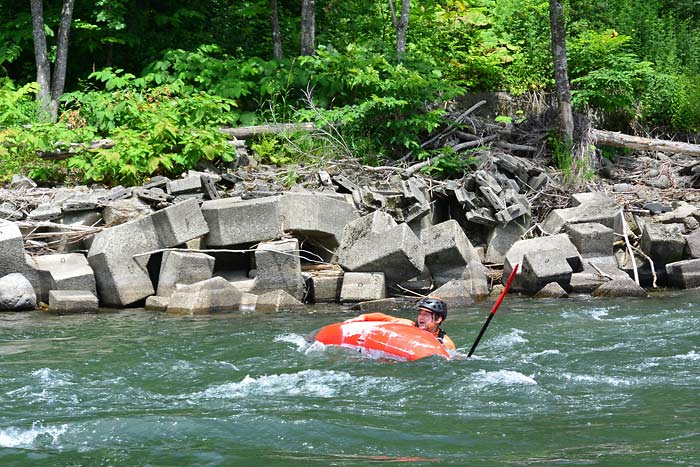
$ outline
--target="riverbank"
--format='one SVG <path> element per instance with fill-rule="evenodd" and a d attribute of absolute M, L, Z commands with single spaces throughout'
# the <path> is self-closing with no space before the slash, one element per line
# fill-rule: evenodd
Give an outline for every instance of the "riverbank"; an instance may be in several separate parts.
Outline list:
<path fill-rule="evenodd" d="M 299 307 L 306 303 L 352 303 L 362 310 L 391 311 L 427 294 L 439 295 L 452 307 L 469 305 L 500 291 L 502 276 L 521 263 L 512 291 L 535 297 L 566 297 L 573 293 L 614 296 L 645 296 L 647 290 L 659 287 L 691 288 L 700 286 L 700 195 L 695 187 L 698 165 L 683 156 L 641 153 L 601 165 L 597 180 L 574 190 L 565 184 L 561 174 L 532 159 L 499 152 L 488 157 L 461 179 L 441 180 L 427 177 L 413 167 L 365 167 L 351 161 L 338 161 L 319 166 L 274 167 L 258 165 L 249 156 L 222 171 L 210 165 L 173 180 L 158 176 L 139 187 L 40 188 L 20 176 L 0 192 L 0 279 L 0 308 L 13 310 L 40 308 L 59 313 L 95 311 L 100 307 L 144 307 L 179 314 L 193 314 L 235 310 L 275 310 Z"/>

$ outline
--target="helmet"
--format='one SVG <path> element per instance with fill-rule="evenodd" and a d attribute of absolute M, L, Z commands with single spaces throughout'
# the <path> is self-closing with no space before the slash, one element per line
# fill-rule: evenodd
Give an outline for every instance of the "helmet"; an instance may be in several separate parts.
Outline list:
<path fill-rule="evenodd" d="M 419 302 L 418 307 L 426 309 L 439 316 L 445 321 L 447 314 L 447 308 L 446 304 L 442 299 L 433 297 L 426 297 Z"/>

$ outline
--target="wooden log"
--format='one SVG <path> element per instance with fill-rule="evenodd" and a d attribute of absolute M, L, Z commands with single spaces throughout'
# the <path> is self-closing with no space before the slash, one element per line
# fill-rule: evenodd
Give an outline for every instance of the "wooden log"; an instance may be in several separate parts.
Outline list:
<path fill-rule="evenodd" d="M 666 153 L 690 155 L 696 156 L 700 155 L 700 145 L 678 142 L 674 141 L 646 138 L 629 135 L 618 132 L 614 132 L 596 129 L 590 129 L 590 136 L 593 143 L 599 145 L 605 145 L 639 150 L 652 151 L 657 151 Z"/>
<path fill-rule="evenodd" d="M 48 160 L 61 160 L 69 158 L 81 152 L 99 149 L 108 149 L 114 147 L 115 143 L 110 139 L 103 139 L 87 143 L 70 143 L 68 149 L 57 149 L 53 151 L 37 151 L 37 154 L 40 158 Z M 64 145 L 65 143 L 58 142 L 54 145 Z"/>
<path fill-rule="evenodd" d="M 243 139 L 262 134 L 275 134 L 289 132 L 315 131 L 315 125 L 312 123 L 284 123 L 282 124 L 278 124 L 251 126 L 231 128 L 225 127 L 220 129 L 224 134 L 238 138 Z"/>

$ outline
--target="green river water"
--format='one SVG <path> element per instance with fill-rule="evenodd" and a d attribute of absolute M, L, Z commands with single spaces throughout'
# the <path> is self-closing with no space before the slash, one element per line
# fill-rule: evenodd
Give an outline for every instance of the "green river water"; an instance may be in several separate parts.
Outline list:
<path fill-rule="evenodd" d="M 482 466 L 517 465 L 700 466 L 700 325 L 699 290 L 658 296 L 652 299 L 539 301 L 507 297 L 472 359 L 445 361 L 436 357 L 412 363 L 393 363 L 375 360 L 347 351 L 308 345 L 302 336 L 320 326 L 355 315 L 338 307 L 313 307 L 301 313 L 234 314 L 184 318 L 133 310 L 86 316 L 51 316 L 38 312 L 0 314 L 0 466 L 426 465 L 436 464 Z M 468 351 L 491 306 L 487 303 L 473 310 L 452 310 L 445 327 L 462 352 Z"/>

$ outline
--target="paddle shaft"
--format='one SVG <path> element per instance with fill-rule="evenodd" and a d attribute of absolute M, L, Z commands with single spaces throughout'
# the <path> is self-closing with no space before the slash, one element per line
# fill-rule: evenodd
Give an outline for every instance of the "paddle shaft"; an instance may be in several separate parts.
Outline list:
<path fill-rule="evenodd" d="M 467 358 L 471 357 L 487 328 L 494 316 L 512 283 L 518 269 L 519 265 L 517 262 L 513 268 L 513 269 L 503 290 L 496 301 L 486 321 L 482 327 L 475 341 L 468 354 Z"/>

